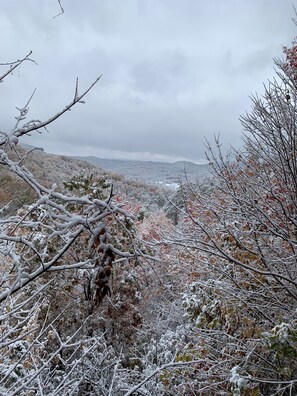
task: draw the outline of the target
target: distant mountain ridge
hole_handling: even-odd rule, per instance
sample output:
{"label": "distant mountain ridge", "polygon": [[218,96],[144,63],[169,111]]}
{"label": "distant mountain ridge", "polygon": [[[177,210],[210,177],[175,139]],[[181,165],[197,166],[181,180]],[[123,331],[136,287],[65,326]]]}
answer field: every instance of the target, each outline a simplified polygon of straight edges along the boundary
{"label": "distant mountain ridge", "polygon": [[[151,185],[156,185],[160,187],[167,187],[175,189],[179,186],[181,180],[195,181],[200,179],[209,175],[210,169],[208,164],[198,164],[188,161],[178,161],[173,163],[163,162],[132,160],[108,159],[100,158],[92,156],[68,156],[64,155],[60,157],[84,161],[103,170],[124,176],[128,179],[136,181],[144,182]],[[28,150],[34,148],[33,146],[26,144],[22,144],[23,147]],[[42,147],[38,149],[44,151]],[[50,155],[52,154],[45,153],[45,155]]]}
{"label": "distant mountain ridge", "polygon": [[194,181],[209,174],[209,165],[205,164],[196,164],[189,161],[180,161],[172,163],[147,161],[131,160],[106,159],[89,156],[74,156],[73,158],[88,162],[102,169],[124,175],[126,177],[131,179],[143,181],[150,184],[162,185],[175,188],[179,184],[181,180],[186,178],[191,181]]}

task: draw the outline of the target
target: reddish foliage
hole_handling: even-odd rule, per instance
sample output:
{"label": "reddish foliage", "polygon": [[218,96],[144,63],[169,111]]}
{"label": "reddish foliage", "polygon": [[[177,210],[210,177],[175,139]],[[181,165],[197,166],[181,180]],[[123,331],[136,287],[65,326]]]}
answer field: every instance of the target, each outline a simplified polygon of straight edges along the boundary
{"label": "reddish foliage", "polygon": [[285,55],[286,69],[286,71],[291,78],[295,81],[297,80],[297,46],[296,37],[292,43],[292,47],[288,48],[289,47],[283,47],[283,51]]}

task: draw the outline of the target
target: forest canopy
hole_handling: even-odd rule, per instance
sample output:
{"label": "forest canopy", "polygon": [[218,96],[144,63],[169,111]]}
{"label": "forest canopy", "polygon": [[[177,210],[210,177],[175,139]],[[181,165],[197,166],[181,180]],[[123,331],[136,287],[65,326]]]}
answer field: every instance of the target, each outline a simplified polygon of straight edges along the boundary
{"label": "forest canopy", "polygon": [[[1,179],[0,240],[0,395],[10,395],[216,395],[251,396],[294,395],[297,391],[297,44],[295,40],[290,48],[284,48],[284,58],[275,61],[276,77],[266,84],[263,95],[251,97],[252,109],[241,117],[244,142],[244,150],[231,150],[227,156],[222,155],[219,139],[214,146],[209,143],[207,153],[213,176],[193,182],[184,180],[173,196],[162,197],[156,189],[148,189],[136,194],[144,186],[127,184],[107,174],[98,174],[84,167],[63,182],[46,179],[47,171],[38,161],[39,173],[29,170],[30,158],[37,158],[36,149],[25,150],[19,146],[23,137],[32,133],[42,133],[53,122],[72,108],[83,104],[88,93],[97,87],[100,77],[81,92],[76,80],[74,98],[61,110],[44,121],[29,118],[29,101],[18,111],[13,128],[0,134],[0,175]],[[11,73],[33,58],[31,52],[21,59],[2,66],[1,82],[8,85]]]}

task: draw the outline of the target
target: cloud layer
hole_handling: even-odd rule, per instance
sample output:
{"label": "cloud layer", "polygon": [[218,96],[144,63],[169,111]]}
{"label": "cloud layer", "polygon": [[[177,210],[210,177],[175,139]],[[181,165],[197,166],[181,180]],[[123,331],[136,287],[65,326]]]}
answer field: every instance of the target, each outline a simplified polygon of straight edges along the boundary
{"label": "cloud layer", "polygon": [[32,136],[27,142],[40,146],[51,152],[78,155],[93,155],[113,158],[165,160],[187,159],[197,161],[204,159],[204,141],[219,133],[225,146],[241,144],[241,127],[237,117],[250,107],[249,94],[262,91],[262,83],[274,75],[272,58],[282,54],[282,45],[289,45],[295,34],[295,27],[291,19],[293,12],[291,0],[254,0],[250,1],[230,0],[221,1],[173,0],[121,0],[101,1],[61,0],[66,13],[54,19],[59,10],[59,3],[52,0],[35,1],[2,0],[0,18],[1,50],[1,63],[22,57],[31,50],[38,66],[28,63],[1,85],[0,130],[9,130],[13,127],[14,106],[23,106],[36,86],[37,91],[31,104],[30,118],[47,118],[71,100],[77,75],[83,90],[99,75],[103,75],[98,86],[87,97],[86,104],[79,106],[50,127],[50,133]]}

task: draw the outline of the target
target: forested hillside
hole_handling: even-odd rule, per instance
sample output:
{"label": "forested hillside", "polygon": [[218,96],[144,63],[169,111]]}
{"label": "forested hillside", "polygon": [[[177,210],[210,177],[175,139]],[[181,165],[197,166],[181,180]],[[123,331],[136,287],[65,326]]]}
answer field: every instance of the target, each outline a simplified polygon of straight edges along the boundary
{"label": "forested hillside", "polygon": [[[0,176],[1,180],[0,235],[0,394],[4,396],[104,395],[175,395],[292,396],[297,394],[297,105],[297,42],[284,50],[284,60],[276,60],[277,78],[266,85],[263,97],[252,97],[252,110],[241,118],[245,148],[241,151],[231,150],[226,158],[220,151],[220,140],[207,148],[213,176],[196,182],[184,181],[173,196],[166,192],[98,169],[84,162],[53,156],[37,150],[29,152],[19,146],[23,136],[40,132],[74,106],[79,106],[99,79],[81,93],[76,85],[75,95],[68,105],[57,114],[45,121],[29,120],[29,102],[19,110],[13,130],[0,133]],[[31,54],[2,68],[0,82],[9,84],[8,76],[30,58]]]}
{"label": "forested hillside", "polygon": [[[131,201],[140,203],[145,208],[155,209],[163,207],[171,193],[169,190],[159,188],[155,185],[146,184],[139,181],[130,180],[121,175],[101,169],[85,161],[77,160],[67,156],[49,154],[40,149],[32,147],[25,149],[26,145],[18,148],[18,156],[24,158],[23,163],[34,175],[37,181],[50,189],[54,184],[59,192],[65,190],[65,185],[74,178],[81,179],[88,178],[94,180],[100,179],[105,182],[107,188],[112,187],[115,194],[124,194]],[[9,204],[2,215],[6,216],[15,212],[25,204],[33,203],[35,197],[34,190],[31,188],[15,174],[4,167],[0,170],[1,183],[2,187],[0,193],[0,203],[2,207]],[[17,159],[16,153],[9,149],[12,158]]]}

